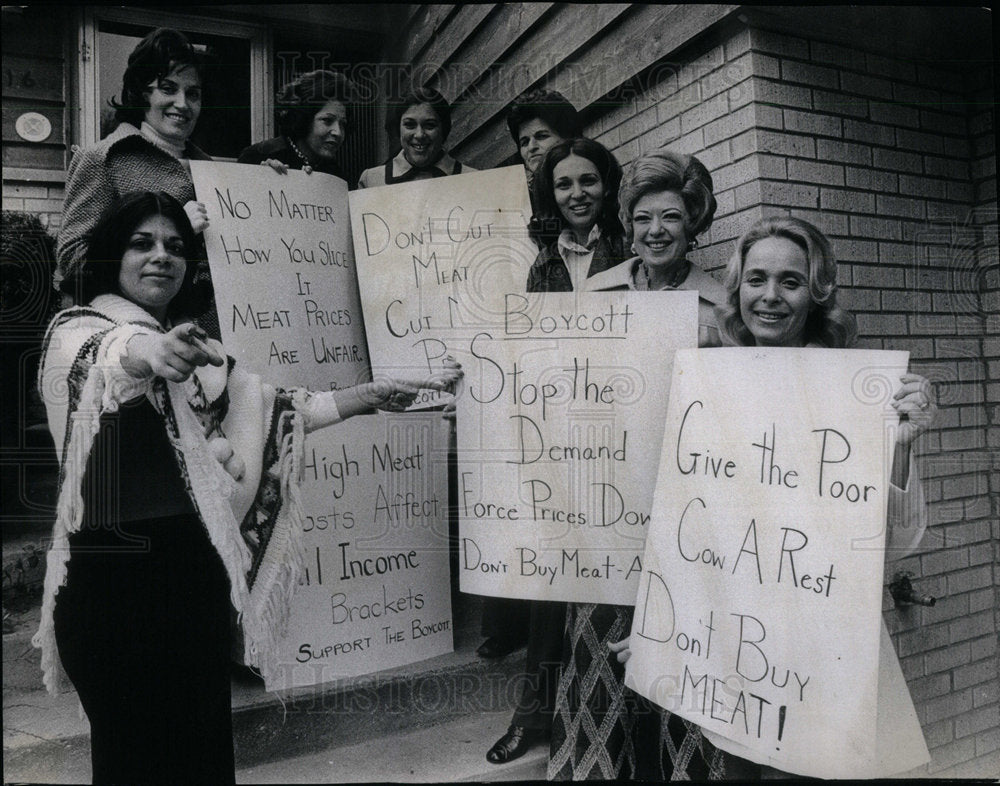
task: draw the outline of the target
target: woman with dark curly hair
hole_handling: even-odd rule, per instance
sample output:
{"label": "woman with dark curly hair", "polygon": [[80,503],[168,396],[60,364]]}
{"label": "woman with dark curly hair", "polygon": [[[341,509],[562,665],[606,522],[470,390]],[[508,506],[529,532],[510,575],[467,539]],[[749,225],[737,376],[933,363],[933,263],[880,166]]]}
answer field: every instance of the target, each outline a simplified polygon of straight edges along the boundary
{"label": "woman with dark curly hair", "polygon": [[[117,128],[95,146],[78,151],[73,157],[68,172],[61,227],[58,235],[57,256],[60,277],[65,274],[67,267],[84,256],[90,231],[112,203],[125,193],[138,190],[163,190],[181,202],[196,234],[201,234],[209,223],[205,206],[196,200],[188,160],[204,160],[210,157],[189,141],[202,109],[203,60],[181,32],[162,27],[148,34],[131,52],[124,75],[120,101],[110,101],[116,112]],[[209,279],[206,265],[200,277]]]}
{"label": "woman with dark curly hair", "polygon": [[193,281],[198,244],[183,207],[168,193],[137,192],[114,202],[92,232],[86,256],[69,273],[66,284],[83,293],[88,304],[56,314],[45,337],[39,385],[60,463],[60,486],[44,585],[41,619],[33,644],[41,649],[45,685],[55,693],[63,668],[74,685],[90,722],[94,783],[234,783],[230,693],[231,611],[240,615],[246,661],[267,675],[273,671],[302,557],[298,470],[304,463],[304,434],[374,408],[403,411],[422,386],[446,391],[462,373],[450,360],[438,375],[407,383],[385,379],[331,392],[277,389],[239,368],[205,332],[186,320],[194,303]]}
{"label": "woman with dark curly hair", "polygon": [[511,104],[505,119],[506,125],[513,140],[518,149],[518,154],[511,162],[519,161],[524,164],[530,188],[535,173],[549,150],[561,142],[583,136],[583,129],[579,114],[573,105],[559,92],[546,89],[537,89],[522,95]]}
{"label": "woman with dark curly hair", "polygon": [[584,281],[620,263],[624,258],[624,232],[618,216],[617,194],[622,175],[620,166],[611,153],[600,142],[579,138],[560,143],[551,148],[536,171],[532,186],[533,199],[537,211],[529,226],[529,232],[541,251],[528,272],[527,292],[572,291],[585,288]]}
{"label": "woman with dark curly hair", "polygon": [[[579,138],[561,142],[550,149],[535,173],[532,189],[538,212],[529,226],[529,232],[541,250],[528,272],[527,292],[568,292],[583,289],[588,277],[616,265],[624,258],[623,233],[619,220],[616,195],[621,177],[621,169],[613,155],[596,141]],[[556,708],[556,694],[563,651],[563,635],[567,604],[556,601],[531,600],[529,604],[525,679],[511,723],[508,729],[487,752],[487,760],[498,765],[515,760],[550,733]]]}
{"label": "woman with dark curly hair", "polygon": [[322,172],[344,178],[337,157],[350,127],[350,108],[354,99],[353,84],[342,74],[326,70],[317,70],[302,74],[282,88],[277,97],[277,117],[280,136],[249,146],[240,155],[237,163],[266,164],[282,173],[290,169]]}
{"label": "woman with dark curly hair", "polygon": [[367,188],[477,171],[450,156],[444,147],[452,126],[452,107],[440,92],[431,88],[418,88],[409,93],[391,108],[386,124],[386,131],[391,136],[398,135],[401,148],[398,154],[381,165],[367,169],[360,176],[358,188]]}

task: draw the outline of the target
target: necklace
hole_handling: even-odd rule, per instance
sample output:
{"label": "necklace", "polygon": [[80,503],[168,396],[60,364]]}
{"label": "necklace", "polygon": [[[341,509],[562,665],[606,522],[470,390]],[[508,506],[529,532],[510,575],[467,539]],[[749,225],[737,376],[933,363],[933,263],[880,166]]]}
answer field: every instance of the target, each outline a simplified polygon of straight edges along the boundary
{"label": "necklace", "polygon": [[[686,258],[669,279],[660,289],[670,288],[675,289],[687,278],[691,264]],[[642,269],[645,276],[646,286],[647,291],[655,289],[652,284],[648,266],[643,260],[642,265]]]}
{"label": "necklace", "polygon": [[302,153],[290,137],[286,137],[288,143],[291,148],[297,155],[304,165],[308,166],[313,167],[313,165],[309,158]]}

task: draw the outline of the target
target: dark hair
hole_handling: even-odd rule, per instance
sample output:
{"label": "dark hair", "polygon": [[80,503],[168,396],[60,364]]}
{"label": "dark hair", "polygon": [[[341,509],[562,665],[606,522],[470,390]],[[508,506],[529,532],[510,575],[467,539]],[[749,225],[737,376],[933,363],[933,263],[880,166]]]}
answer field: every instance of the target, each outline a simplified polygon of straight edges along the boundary
{"label": "dark hair", "polygon": [[[278,127],[281,134],[297,140],[308,134],[314,117],[330,100],[341,101],[350,114],[350,105],[355,96],[353,83],[343,74],[327,70],[315,70],[300,75],[281,89],[276,98],[277,107],[276,112]],[[351,127],[349,116],[347,127]]]}
{"label": "dark hair", "polygon": [[658,148],[646,152],[635,160],[623,177],[619,197],[621,209],[621,219],[630,242],[632,238],[632,214],[636,203],[645,194],[666,191],[672,191],[681,195],[688,217],[686,227],[689,242],[710,227],[717,207],[711,175],[701,161],[692,155],[675,152],[666,148]]}
{"label": "dark hair", "polygon": [[557,144],[549,150],[535,174],[531,186],[536,212],[529,226],[529,232],[537,244],[543,248],[554,242],[567,224],[555,201],[553,172],[558,163],[572,155],[580,156],[592,162],[601,176],[604,192],[602,210],[597,222],[606,237],[619,237],[625,234],[618,215],[619,211],[617,195],[622,175],[621,167],[611,152],[598,142],[583,138],[575,138]]}
{"label": "dark hair", "polygon": [[538,119],[544,122],[563,139],[583,137],[583,129],[579,114],[573,105],[559,92],[540,88],[524,94],[516,99],[509,108],[506,118],[506,124],[514,143],[518,146],[521,126],[531,120]]}
{"label": "dark hair", "polygon": [[205,309],[207,293],[194,283],[201,262],[197,255],[201,247],[183,207],[177,199],[165,192],[135,191],[121,196],[105,212],[88,236],[86,256],[68,272],[60,285],[63,291],[74,296],[78,303],[84,304],[103,294],[120,294],[119,279],[122,258],[132,233],[146,220],[154,216],[162,216],[174,224],[183,241],[187,265],[181,289],[170,304],[170,313],[197,316]]}
{"label": "dark hair", "polygon": [[441,123],[443,135],[442,142],[446,141],[452,127],[452,107],[440,92],[434,89],[425,87],[415,89],[404,96],[396,104],[391,106],[386,127],[388,133],[394,137],[399,135],[400,124],[403,116],[410,107],[422,104],[428,104],[434,110]]}
{"label": "dark hair", "polygon": [[819,343],[830,348],[851,348],[857,340],[857,325],[853,316],[836,304],[836,283],[837,263],[830,242],[822,232],[808,221],[788,216],[772,216],[758,220],[740,238],[727,267],[725,283],[728,295],[725,304],[717,308],[718,324],[725,343],[747,346],[753,346],[756,340],[743,321],[740,309],[740,288],[746,256],[753,245],[764,238],[774,237],[787,239],[801,248],[805,255],[808,267],[808,281],[811,303],[804,330],[805,341]]}
{"label": "dark hair", "polygon": [[193,67],[202,76],[204,61],[181,32],[170,28],[158,28],[142,39],[129,56],[123,79],[120,103],[112,97],[108,102],[115,110],[116,123],[127,122],[138,127],[141,123],[149,106],[146,94],[152,82],[162,79],[179,67]]}

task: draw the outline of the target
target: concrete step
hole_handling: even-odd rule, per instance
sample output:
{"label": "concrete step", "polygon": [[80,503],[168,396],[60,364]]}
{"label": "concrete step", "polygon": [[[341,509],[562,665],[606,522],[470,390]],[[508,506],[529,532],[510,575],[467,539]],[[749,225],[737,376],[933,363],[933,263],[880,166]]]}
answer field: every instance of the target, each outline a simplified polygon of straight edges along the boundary
{"label": "concrete step", "polygon": [[400,733],[352,745],[341,746],[310,755],[291,758],[238,770],[236,780],[246,784],[396,782],[411,783],[530,781],[545,780],[548,745],[536,746],[521,758],[507,765],[492,765],[485,760],[485,751],[505,731],[510,720],[510,711],[475,714],[414,731]]}
{"label": "concrete step", "polygon": [[[520,762],[498,768],[485,761],[486,750],[505,730],[518,694],[524,662],[523,650],[492,662],[476,657],[474,649],[482,640],[471,621],[478,620],[478,599],[465,595],[459,617],[468,621],[455,630],[456,651],[424,662],[363,677],[275,694],[265,691],[261,681],[243,669],[233,669],[233,725],[237,767],[240,772],[270,767],[278,773],[284,765],[299,767],[291,781],[307,780],[308,768],[314,766],[327,775],[310,776],[315,783],[330,779],[324,756],[337,763],[341,755],[358,757],[354,780],[410,780],[404,770],[381,771],[385,767],[403,767],[393,750],[406,750],[415,780],[503,780],[512,772],[535,778],[521,769],[542,762],[540,773],[544,775],[544,745]],[[38,622],[30,610],[17,631],[4,636],[4,781],[89,783],[89,727],[72,690],[51,697],[41,689],[36,652],[31,650],[29,639]]]}

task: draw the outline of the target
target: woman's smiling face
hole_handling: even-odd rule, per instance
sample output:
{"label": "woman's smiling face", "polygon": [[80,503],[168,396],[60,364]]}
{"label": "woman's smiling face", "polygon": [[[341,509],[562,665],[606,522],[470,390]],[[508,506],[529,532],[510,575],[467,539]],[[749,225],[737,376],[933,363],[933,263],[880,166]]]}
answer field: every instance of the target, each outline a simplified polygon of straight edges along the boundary
{"label": "woman's smiling face", "polygon": [[438,158],[444,143],[444,133],[441,121],[433,107],[425,103],[421,103],[409,107],[402,116],[400,122],[400,140],[404,156],[412,166],[421,167],[433,164]]}
{"label": "woman's smiling face", "polygon": [[739,292],[741,318],[753,336],[757,345],[798,347],[805,345],[805,328],[812,301],[809,284],[809,267],[805,251],[796,243],[786,238],[770,236],[758,241],[746,252]]}
{"label": "woman's smiling face", "polygon": [[161,136],[177,144],[184,144],[192,133],[201,111],[202,95],[201,79],[196,69],[190,66],[184,66],[172,70],[166,76],[150,83],[145,93],[149,106],[143,119]]}
{"label": "woman's smiling face", "polygon": [[686,228],[688,216],[682,196],[678,192],[666,190],[643,194],[636,202],[632,211],[632,224],[635,253],[649,266],[670,268],[684,260],[689,247]]}
{"label": "woman's smiling face", "polygon": [[603,209],[604,193],[604,184],[596,165],[588,159],[577,155],[571,154],[556,164],[552,172],[552,177],[555,203],[566,222],[578,236],[586,236],[597,222]]}

